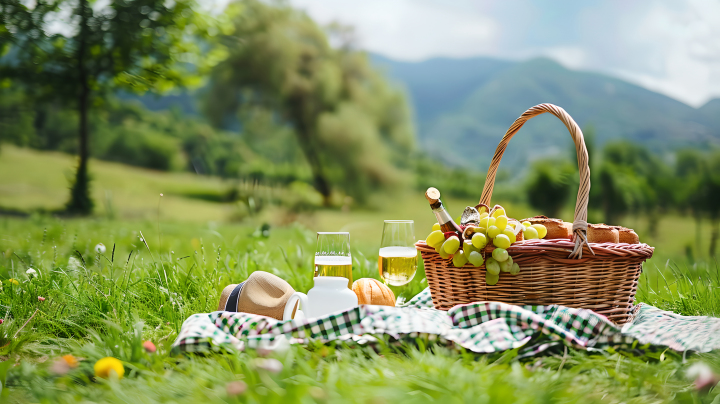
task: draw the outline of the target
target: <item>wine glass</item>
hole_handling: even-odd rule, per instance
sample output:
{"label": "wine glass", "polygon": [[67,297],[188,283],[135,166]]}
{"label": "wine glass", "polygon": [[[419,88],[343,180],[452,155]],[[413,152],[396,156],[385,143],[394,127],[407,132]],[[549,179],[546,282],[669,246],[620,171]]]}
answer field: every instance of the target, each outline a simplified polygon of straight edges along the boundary
{"label": "wine glass", "polygon": [[[379,251],[379,271],[381,276],[388,285],[395,286],[403,286],[409,283],[413,278],[417,270],[417,252],[414,246],[415,241],[414,232],[414,222],[411,220],[385,220],[381,244]],[[404,299],[399,297],[399,302]]]}
{"label": "wine glass", "polygon": [[347,232],[317,232],[317,244],[314,264],[315,266],[314,277],[323,276],[329,276],[344,277],[348,279],[348,288],[352,288],[353,277],[352,276],[352,260],[350,250],[350,234]]}

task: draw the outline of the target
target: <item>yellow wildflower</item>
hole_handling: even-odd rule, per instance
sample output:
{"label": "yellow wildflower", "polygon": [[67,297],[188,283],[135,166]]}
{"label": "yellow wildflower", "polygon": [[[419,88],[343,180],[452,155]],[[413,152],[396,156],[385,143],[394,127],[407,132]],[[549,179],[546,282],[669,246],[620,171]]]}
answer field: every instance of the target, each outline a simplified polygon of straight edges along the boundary
{"label": "yellow wildflower", "polygon": [[120,360],[113,357],[106,357],[97,361],[94,366],[94,372],[97,377],[106,378],[110,377],[111,372],[116,372],[118,379],[122,379],[124,372],[124,368]]}
{"label": "yellow wildflower", "polygon": [[72,355],[69,354],[67,355],[62,356],[62,358],[67,364],[70,368],[76,368],[78,365],[78,360]]}
{"label": "yellow wildflower", "polygon": [[11,283],[15,285],[19,285],[19,282],[16,280],[11,278],[7,280],[9,281],[7,282]]}

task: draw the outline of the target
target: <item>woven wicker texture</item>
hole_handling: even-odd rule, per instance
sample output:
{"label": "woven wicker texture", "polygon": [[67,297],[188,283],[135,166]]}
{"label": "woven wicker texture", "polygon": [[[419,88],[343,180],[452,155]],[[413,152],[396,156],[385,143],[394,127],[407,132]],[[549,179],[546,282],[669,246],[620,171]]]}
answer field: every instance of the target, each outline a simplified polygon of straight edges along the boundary
{"label": "woven wicker texture", "polygon": [[[479,301],[497,301],[520,305],[553,304],[594,310],[619,324],[627,322],[631,316],[632,307],[643,262],[652,256],[653,248],[645,244],[605,243],[601,244],[587,243],[587,209],[590,187],[590,174],[587,151],[581,130],[571,117],[561,108],[551,104],[540,104],[528,110],[516,120],[504,136],[497,148],[488,172],[480,203],[490,206],[495,177],[503,154],[510,140],[529,118],[548,112],[559,118],[567,127],[576,145],[580,180],[573,225],[574,241],[564,240],[530,240],[514,243],[507,251],[521,268],[520,274],[514,276],[507,273],[501,273],[499,282],[491,287],[485,283],[485,266],[473,267],[469,264],[461,268],[455,268],[450,260],[443,260],[435,250],[421,241],[415,246],[421,252],[434,306],[439,309],[446,310],[456,305]],[[494,247],[488,246],[485,251],[486,258],[490,256]]]}

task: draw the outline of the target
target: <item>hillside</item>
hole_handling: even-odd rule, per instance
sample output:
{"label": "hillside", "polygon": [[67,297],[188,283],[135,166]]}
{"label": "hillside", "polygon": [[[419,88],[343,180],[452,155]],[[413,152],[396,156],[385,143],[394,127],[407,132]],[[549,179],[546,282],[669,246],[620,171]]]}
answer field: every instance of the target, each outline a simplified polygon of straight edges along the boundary
{"label": "hillside", "polygon": [[[134,167],[122,164],[91,159],[90,166],[93,180],[91,184],[92,196],[96,204],[95,213],[103,217],[113,216],[124,219],[141,219],[156,220],[160,208],[162,217],[191,222],[221,221],[230,219],[238,213],[235,204],[215,202],[212,197],[225,194],[235,184],[218,178],[187,173],[171,173]],[[63,153],[32,150],[4,144],[0,150],[0,211],[29,212],[40,210],[52,211],[62,208],[68,197],[68,178],[71,178],[76,161],[75,157]]]}
{"label": "hillside", "polygon": [[[582,127],[594,126],[598,145],[614,139],[625,139],[641,143],[659,153],[680,147],[716,145],[720,143],[720,100],[713,100],[701,108],[696,109],[674,99],[615,78],[595,73],[570,70],[549,59],[536,59],[525,62],[512,63],[485,58],[459,59],[433,59],[417,63],[397,62],[375,55],[374,60],[394,80],[405,87],[415,107],[419,141],[425,150],[450,164],[471,166],[482,170],[486,169],[499,140],[510,125],[525,109],[543,102],[553,103],[564,107]],[[569,153],[570,139],[563,125],[551,116],[541,116],[530,121],[514,140],[505,160],[508,165],[523,165],[528,159]]]}
{"label": "hillside", "polygon": [[[371,61],[398,85],[405,89],[414,111],[419,146],[425,151],[451,165],[469,166],[482,171],[486,170],[499,140],[510,125],[525,109],[543,102],[556,104],[566,109],[582,128],[594,127],[598,146],[616,139],[625,139],[643,144],[659,154],[682,147],[704,147],[720,145],[720,99],[712,100],[698,109],[666,96],[610,76],[589,72],[570,70],[549,59],[535,59],[523,62],[514,62],[482,57],[460,59],[434,58],[419,62],[396,61],[380,55],[369,54]],[[523,167],[527,161],[548,156],[569,155],[570,139],[564,126],[556,119],[549,116],[541,116],[530,121],[514,139],[503,165]],[[127,95],[123,98],[137,98],[152,110],[176,108],[188,114],[197,114],[197,103],[191,94],[181,92],[165,97]]]}

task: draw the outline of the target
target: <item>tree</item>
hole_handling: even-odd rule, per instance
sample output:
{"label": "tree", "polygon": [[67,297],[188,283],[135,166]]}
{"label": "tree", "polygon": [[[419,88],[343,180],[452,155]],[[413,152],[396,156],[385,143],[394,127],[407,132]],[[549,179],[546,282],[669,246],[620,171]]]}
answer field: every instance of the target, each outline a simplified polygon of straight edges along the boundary
{"label": "tree", "polygon": [[705,213],[703,185],[705,181],[704,177],[707,172],[705,156],[698,150],[686,149],[677,153],[677,159],[675,167],[675,175],[677,186],[677,205],[681,212],[690,211],[695,221],[696,228],[695,243],[696,248],[700,248],[701,238],[701,225],[702,219]]}
{"label": "tree", "polygon": [[691,149],[680,151],[677,156],[676,172],[679,195],[678,203],[680,207],[691,211],[696,223],[696,248],[701,249],[701,224],[703,219],[709,219],[711,226],[711,232],[708,252],[710,257],[715,257],[718,239],[720,239],[720,195],[720,153],[705,154],[700,151]]}
{"label": "tree", "polygon": [[409,112],[402,94],[387,86],[382,77],[370,67],[364,54],[353,50],[347,41],[349,31],[336,28],[329,33],[339,40],[338,46],[331,46],[327,34],[304,13],[282,5],[275,6],[252,0],[237,3],[243,10],[234,20],[235,32],[223,38],[230,56],[214,68],[205,106],[206,114],[216,126],[227,126],[228,121],[250,106],[270,111],[279,124],[291,127],[311,171],[315,188],[323,196],[325,205],[330,204],[333,187],[338,188],[360,200],[366,196],[368,190],[393,183],[398,177],[398,167],[407,161],[414,141]]}
{"label": "tree", "polygon": [[705,209],[710,219],[712,227],[710,240],[709,255],[713,259],[716,255],[717,242],[720,237],[720,203],[717,201],[720,201],[720,153],[716,152],[709,156],[708,169],[706,172],[706,181],[704,187],[705,204]]}
{"label": "tree", "polygon": [[656,234],[659,215],[662,211],[675,206],[672,175],[670,168],[648,150],[640,145],[623,141],[606,144],[597,174],[599,193],[591,193],[591,205],[602,207],[606,223],[611,224],[618,224],[621,217],[630,213],[643,213],[649,217],[649,234]]}
{"label": "tree", "polygon": [[196,74],[217,59],[215,50],[208,52],[201,58],[192,58],[200,51],[199,46],[188,41],[189,36],[206,34],[212,23],[194,12],[194,0],[111,0],[107,2],[92,2],[88,0],[38,0],[34,3],[18,0],[0,0],[0,76],[22,85],[39,102],[56,101],[73,105],[78,110],[78,164],[66,210],[75,214],[89,214],[94,206],[89,191],[90,178],[88,168],[90,134],[88,122],[92,107],[102,102],[102,95],[120,88],[135,92],[142,92],[152,89],[163,91],[178,85],[186,85],[197,81]]}
{"label": "tree", "polygon": [[567,202],[572,189],[572,176],[577,174],[575,168],[568,162],[558,162],[554,160],[544,160],[534,162],[531,168],[531,174],[526,187],[527,198],[531,206],[551,218],[557,218],[560,214],[563,207]]}

